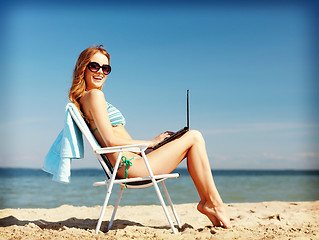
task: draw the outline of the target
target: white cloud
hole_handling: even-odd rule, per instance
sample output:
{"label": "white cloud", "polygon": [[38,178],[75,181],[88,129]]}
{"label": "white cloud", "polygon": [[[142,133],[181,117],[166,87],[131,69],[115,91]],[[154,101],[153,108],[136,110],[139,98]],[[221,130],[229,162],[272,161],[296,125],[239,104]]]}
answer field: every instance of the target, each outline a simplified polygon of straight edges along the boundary
{"label": "white cloud", "polygon": [[209,157],[213,169],[319,169],[319,153],[313,152],[305,152],[293,154],[282,154],[267,152],[259,154],[236,154],[232,156],[224,154],[214,154]]}
{"label": "white cloud", "polygon": [[277,163],[286,168],[297,169],[319,169],[319,153],[313,152],[304,152],[300,153],[297,153],[289,155],[281,155],[273,153],[264,153],[263,156],[263,161],[269,161],[273,163]]}
{"label": "white cloud", "polygon": [[234,127],[228,128],[213,129],[209,130],[210,129],[202,130],[205,135],[228,134],[247,132],[260,132],[275,131],[293,129],[319,129],[319,125],[317,124],[311,124],[295,123],[291,123],[287,122],[289,123],[263,123],[241,124]]}
{"label": "white cloud", "polygon": [[232,157],[230,156],[219,154],[213,154],[212,158],[217,160],[220,161],[227,161],[232,159]]}
{"label": "white cloud", "polygon": [[263,157],[266,159],[279,160],[289,160],[300,161],[304,161],[308,159],[310,159],[319,160],[319,153],[313,152],[303,152],[301,153],[297,153],[289,155],[280,155],[273,153],[263,153]]}
{"label": "white cloud", "polygon": [[297,155],[301,158],[315,158],[319,160],[319,153],[311,152],[303,152],[305,153],[300,153]]}
{"label": "white cloud", "polygon": [[271,153],[263,153],[263,158],[267,159],[278,160],[284,160],[288,158],[285,156],[280,155]]}

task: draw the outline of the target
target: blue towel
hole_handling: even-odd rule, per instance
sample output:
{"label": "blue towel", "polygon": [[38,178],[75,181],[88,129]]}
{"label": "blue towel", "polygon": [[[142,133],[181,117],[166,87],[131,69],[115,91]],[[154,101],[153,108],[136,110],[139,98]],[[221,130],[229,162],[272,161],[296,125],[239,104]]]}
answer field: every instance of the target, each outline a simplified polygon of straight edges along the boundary
{"label": "blue towel", "polygon": [[[83,158],[84,154],[83,139],[81,131],[73,120],[69,111],[69,107],[76,108],[73,104],[69,103],[66,107],[66,115],[64,124],[64,128],[57,137],[45,158],[45,163],[41,169],[53,175],[53,180],[64,183],[69,183],[71,174],[71,159],[79,159]],[[74,111],[78,111],[77,109]]]}

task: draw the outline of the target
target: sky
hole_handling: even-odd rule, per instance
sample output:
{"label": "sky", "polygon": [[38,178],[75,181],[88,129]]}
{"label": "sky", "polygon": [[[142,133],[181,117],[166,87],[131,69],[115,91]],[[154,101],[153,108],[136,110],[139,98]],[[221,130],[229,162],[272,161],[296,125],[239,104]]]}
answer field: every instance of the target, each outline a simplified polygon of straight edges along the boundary
{"label": "sky", "polygon": [[[112,73],[108,77],[103,90],[107,100],[121,110],[127,121],[126,128],[134,139],[150,140],[165,130],[177,131],[186,125],[186,90],[190,88],[190,128],[200,130],[205,139],[208,156],[213,169],[319,169],[319,131],[318,104],[315,100],[318,95],[318,84],[316,72],[315,44],[317,37],[315,28],[314,7],[310,4],[301,4],[297,1],[255,5],[244,3],[215,4],[208,1],[193,2],[189,1],[167,1],[150,4],[139,0],[135,4],[125,1],[120,4],[98,1],[94,3],[76,2],[65,3],[59,2],[44,4],[40,2],[14,4],[2,4],[1,21],[1,81],[2,85],[0,131],[0,167],[14,167],[41,168],[48,150],[63,127],[65,106],[68,102],[68,92],[71,85],[74,66],[79,54],[87,47],[103,44],[111,56]],[[86,145],[85,159],[72,162],[73,168],[99,168],[98,161]],[[179,167],[186,167],[185,160]]]}

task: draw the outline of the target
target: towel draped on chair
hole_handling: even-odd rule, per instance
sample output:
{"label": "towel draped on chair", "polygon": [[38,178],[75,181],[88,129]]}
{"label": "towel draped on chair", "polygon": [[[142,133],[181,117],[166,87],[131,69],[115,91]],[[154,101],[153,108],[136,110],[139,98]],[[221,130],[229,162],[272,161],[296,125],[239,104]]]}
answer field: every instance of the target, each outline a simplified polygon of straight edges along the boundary
{"label": "towel draped on chair", "polygon": [[66,106],[64,127],[54,142],[46,156],[44,164],[41,169],[53,175],[53,179],[52,180],[64,183],[69,183],[71,174],[71,163],[72,159],[80,159],[84,157],[83,137],[82,133],[76,124],[71,116],[69,111],[69,107],[75,108],[75,105],[70,103]]}

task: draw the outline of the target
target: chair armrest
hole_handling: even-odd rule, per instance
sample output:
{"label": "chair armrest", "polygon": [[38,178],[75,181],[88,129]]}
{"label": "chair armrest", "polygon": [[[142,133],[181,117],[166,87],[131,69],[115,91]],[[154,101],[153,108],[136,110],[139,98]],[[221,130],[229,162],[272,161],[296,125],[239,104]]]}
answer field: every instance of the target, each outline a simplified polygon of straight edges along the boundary
{"label": "chair armrest", "polygon": [[100,154],[110,153],[126,151],[135,152],[141,152],[146,150],[149,144],[143,143],[144,144],[140,144],[130,145],[120,146],[110,147],[102,148],[95,150],[95,153]]}

